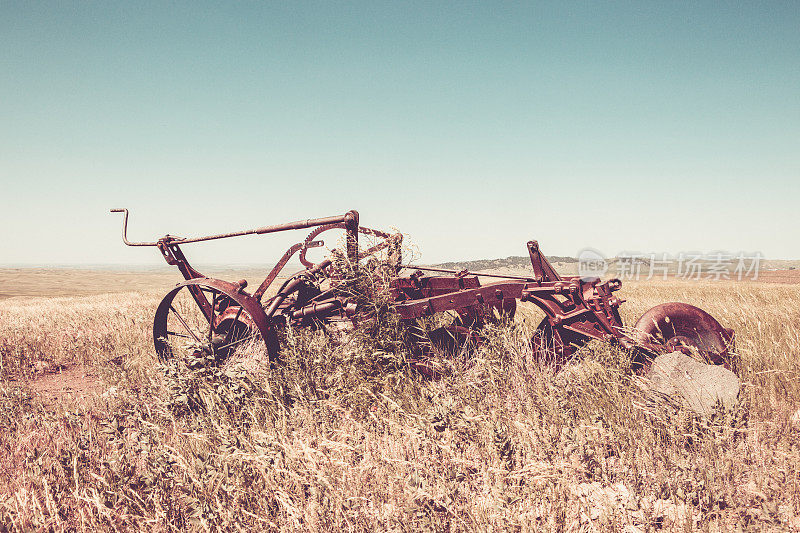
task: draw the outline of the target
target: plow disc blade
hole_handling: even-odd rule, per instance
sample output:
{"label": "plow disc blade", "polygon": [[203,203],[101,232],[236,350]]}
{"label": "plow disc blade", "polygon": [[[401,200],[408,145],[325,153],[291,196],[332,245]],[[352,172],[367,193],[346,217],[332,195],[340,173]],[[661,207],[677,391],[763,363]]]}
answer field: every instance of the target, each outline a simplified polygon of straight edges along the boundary
{"label": "plow disc blade", "polygon": [[734,336],[733,330],[724,328],[714,317],[701,309],[688,304],[673,302],[656,306],[647,311],[636,323],[634,333],[636,341],[642,346],[655,348],[653,351],[667,353],[673,351],[680,351],[689,355],[696,352],[705,359],[707,363],[721,365],[730,368],[732,361],[731,351],[733,350]]}

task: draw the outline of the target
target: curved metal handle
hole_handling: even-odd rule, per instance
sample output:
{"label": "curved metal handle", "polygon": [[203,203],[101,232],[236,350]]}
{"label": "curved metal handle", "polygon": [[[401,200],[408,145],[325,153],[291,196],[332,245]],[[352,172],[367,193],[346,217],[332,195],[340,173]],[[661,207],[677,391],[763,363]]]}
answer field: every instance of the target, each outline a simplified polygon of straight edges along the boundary
{"label": "curved metal handle", "polygon": [[122,235],[122,239],[124,243],[128,246],[157,246],[157,242],[132,242],[128,241],[127,236],[128,208],[118,208],[116,209],[111,209],[110,212],[114,213],[119,212],[124,213]]}

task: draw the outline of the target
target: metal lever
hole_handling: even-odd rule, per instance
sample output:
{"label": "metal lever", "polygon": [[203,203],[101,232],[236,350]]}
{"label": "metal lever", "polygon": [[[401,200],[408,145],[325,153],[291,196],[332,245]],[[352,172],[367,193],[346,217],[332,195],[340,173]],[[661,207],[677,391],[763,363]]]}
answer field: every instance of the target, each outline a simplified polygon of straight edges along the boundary
{"label": "metal lever", "polygon": [[157,246],[157,242],[130,242],[127,237],[128,209],[124,208],[118,208],[114,209],[111,209],[110,212],[115,213],[119,212],[124,213],[122,235],[122,239],[124,243],[128,246]]}

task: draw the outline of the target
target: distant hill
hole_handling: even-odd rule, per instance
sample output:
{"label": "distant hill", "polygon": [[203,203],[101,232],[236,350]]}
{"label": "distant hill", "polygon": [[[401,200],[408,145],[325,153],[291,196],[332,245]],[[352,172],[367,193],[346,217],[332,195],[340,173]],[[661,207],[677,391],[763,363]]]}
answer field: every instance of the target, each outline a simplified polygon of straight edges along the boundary
{"label": "distant hill", "polygon": [[[529,256],[511,256],[506,258],[473,260],[449,262],[432,265],[432,267],[445,269],[478,271],[485,270],[496,270],[501,269],[518,270],[531,269],[531,264]],[[554,256],[547,256],[548,260],[552,263],[577,263],[577,259],[572,257]]]}
{"label": "distant hill", "polygon": [[[693,268],[686,260],[682,263],[674,258],[663,260],[656,258],[656,262],[646,255],[634,257],[611,257],[606,259],[608,269],[602,277],[620,276],[628,280],[632,276],[647,279],[654,277],[663,277],[666,273],[672,276],[684,274],[704,278],[714,275],[715,269],[725,271],[728,277],[736,277],[737,258],[730,258],[725,262],[714,261],[712,256],[705,256],[695,262]],[[486,272],[519,275],[528,275],[532,270],[529,256],[511,256],[506,258],[454,261],[425,266],[461,271]],[[800,270],[800,260],[771,260],[762,258],[758,260],[745,256],[743,272],[756,266],[759,272],[786,271]],[[573,257],[557,256],[547,256],[549,260],[559,274],[569,276],[578,274],[578,259]]]}

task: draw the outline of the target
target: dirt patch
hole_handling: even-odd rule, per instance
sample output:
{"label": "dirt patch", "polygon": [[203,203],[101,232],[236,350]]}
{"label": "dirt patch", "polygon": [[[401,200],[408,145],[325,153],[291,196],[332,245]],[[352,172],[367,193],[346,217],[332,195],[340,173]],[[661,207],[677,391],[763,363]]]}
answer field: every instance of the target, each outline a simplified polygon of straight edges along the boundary
{"label": "dirt patch", "polygon": [[46,404],[53,405],[59,403],[76,403],[86,405],[90,403],[104,392],[105,388],[101,382],[98,372],[86,366],[78,365],[77,366],[63,367],[55,371],[44,374],[29,383],[30,390],[41,398]]}

